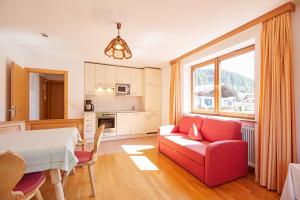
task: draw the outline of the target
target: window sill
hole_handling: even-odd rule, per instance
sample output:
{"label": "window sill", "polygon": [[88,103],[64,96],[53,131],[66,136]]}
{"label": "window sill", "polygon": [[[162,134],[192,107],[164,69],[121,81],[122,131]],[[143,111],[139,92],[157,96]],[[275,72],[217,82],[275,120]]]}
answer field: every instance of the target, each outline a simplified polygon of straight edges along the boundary
{"label": "window sill", "polygon": [[231,120],[245,122],[252,123],[256,124],[258,122],[254,119],[250,119],[246,118],[235,117],[225,116],[213,114],[206,114],[191,112],[193,113],[185,113],[188,114],[201,116],[214,118],[219,119]]}

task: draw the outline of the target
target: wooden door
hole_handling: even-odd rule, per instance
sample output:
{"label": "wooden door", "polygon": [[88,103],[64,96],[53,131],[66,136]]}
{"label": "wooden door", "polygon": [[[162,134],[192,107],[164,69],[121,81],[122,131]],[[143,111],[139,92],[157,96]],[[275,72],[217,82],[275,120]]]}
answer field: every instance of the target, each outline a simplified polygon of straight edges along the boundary
{"label": "wooden door", "polygon": [[28,120],[28,74],[26,70],[15,63],[12,63],[11,70],[11,107],[9,111],[11,112],[11,120],[14,121],[19,121]]}
{"label": "wooden door", "polygon": [[63,119],[64,117],[64,82],[62,81],[56,81],[48,80],[47,83],[47,97],[48,109],[47,107],[48,115],[48,119]]}
{"label": "wooden door", "polygon": [[48,119],[48,113],[47,108],[48,110],[47,95],[47,78],[46,80],[43,76],[39,76],[40,81],[40,85],[39,94],[40,94],[39,101],[40,104],[39,109],[39,114],[40,120]]}

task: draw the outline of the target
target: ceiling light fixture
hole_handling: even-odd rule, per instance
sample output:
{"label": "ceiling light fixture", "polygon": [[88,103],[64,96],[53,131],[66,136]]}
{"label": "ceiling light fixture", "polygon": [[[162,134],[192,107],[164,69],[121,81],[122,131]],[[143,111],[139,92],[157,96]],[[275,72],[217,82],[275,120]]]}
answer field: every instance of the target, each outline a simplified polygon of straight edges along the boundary
{"label": "ceiling light fixture", "polygon": [[118,35],[118,36],[111,41],[108,45],[104,51],[105,55],[110,56],[108,57],[112,57],[115,59],[124,59],[122,58],[128,59],[132,57],[132,54],[125,40],[122,39],[119,34],[119,30],[121,29],[121,23],[117,23]]}
{"label": "ceiling light fixture", "polygon": [[49,37],[47,33],[41,33],[41,36],[45,38],[48,38]]}

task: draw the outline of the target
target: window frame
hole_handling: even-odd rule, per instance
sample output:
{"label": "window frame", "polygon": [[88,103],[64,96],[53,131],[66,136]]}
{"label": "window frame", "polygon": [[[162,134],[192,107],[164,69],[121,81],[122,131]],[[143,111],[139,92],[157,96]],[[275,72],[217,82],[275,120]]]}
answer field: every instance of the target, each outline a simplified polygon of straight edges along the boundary
{"label": "window frame", "polygon": [[[212,115],[230,117],[238,118],[251,119],[255,119],[255,113],[253,114],[248,114],[229,112],[222,112],[220,109],[220,98],[221,100],[220,93],[220,72],[219,74],[220,67],[220,63],[224,60],[238,56],[253,51],[255,51],[255,44],[248,46],[228,53],[207,61],[197,64],[192,66],[191,75],[191,101],[192,113],[201,114]],[[215,102],[214,107],[214,111],[209,111],[201,109],[194,109],[194,77],[193,75],[195,70],[199,69],[200,68],[208,65],[210,64],[214,64],[214,96]]]}

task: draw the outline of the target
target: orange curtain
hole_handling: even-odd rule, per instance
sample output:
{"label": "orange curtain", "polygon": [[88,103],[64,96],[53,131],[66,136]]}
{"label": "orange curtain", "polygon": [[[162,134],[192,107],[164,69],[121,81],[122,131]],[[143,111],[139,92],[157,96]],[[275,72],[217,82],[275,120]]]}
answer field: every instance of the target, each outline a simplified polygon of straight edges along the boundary
{"label": "orange curtain", "polygon": [[171,68],[171,72],[170,91],[170,97],[169,106],[170,104],[169,113],[169,120],[170,124],[173,124],[178,125],[180,121],[181,117],[181,104],[180,85],[180,62],[175,62],[177,63],[172,64]]}
{"label": "orange curtain", "polygon": [[292,54],[292,40],[291,17],[290,12],[286,12],[263,23],[261,35],[261,63],[260,86],[260,104],[258,130],[258,156],[256,168],[256,181],[271,190],[276,190],[281,193],[287,172],[289,162],[296,162],[296,143],[294,97]]}

